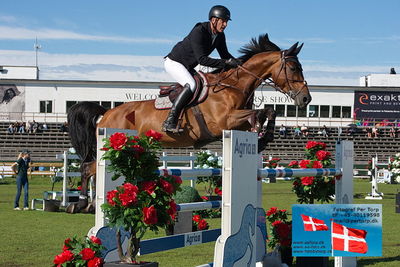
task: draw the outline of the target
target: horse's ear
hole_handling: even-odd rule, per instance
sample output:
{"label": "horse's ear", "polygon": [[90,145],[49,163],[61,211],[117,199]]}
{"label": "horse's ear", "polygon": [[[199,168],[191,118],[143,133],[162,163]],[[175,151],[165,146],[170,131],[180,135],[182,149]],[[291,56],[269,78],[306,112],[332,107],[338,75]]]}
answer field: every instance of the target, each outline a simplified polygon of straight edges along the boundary
{"label": "horse's ear", "polygon": [[294,52],[294,55],[296,55],[296,57],[301,50],[304,44],[303,42],[300,46],[298,46]]}
{"label": "horse's ear", "polygon": [[289,56],[289,55],[291,56],[295,55],[293,56],[297,55],[295,54],[294,53],[298,45],[298,42],[297,42],[288,49],[287,50],[285,54]]}

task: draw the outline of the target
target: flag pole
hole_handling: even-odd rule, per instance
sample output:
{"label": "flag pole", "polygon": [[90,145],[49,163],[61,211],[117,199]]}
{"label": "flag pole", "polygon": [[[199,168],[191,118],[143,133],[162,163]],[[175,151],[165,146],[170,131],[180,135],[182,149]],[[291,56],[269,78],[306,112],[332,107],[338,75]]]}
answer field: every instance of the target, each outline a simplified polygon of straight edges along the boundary
{"label": "flag pole", "polygon": [[331,256],[334,257],[333,246],[333,219],[331,219],[331,232],[330,230],[331,234]]}

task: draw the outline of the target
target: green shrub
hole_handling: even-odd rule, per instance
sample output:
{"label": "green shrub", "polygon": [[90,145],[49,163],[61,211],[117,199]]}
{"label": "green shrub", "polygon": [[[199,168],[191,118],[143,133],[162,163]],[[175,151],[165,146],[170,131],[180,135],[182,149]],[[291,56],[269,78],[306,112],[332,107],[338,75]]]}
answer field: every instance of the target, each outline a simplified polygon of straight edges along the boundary
{"label": "green shrub", "polygon": [[201,202],[203,201],[198,192],[195,188],[188,186],[181,186],[181,191],[178,191],[175,196],[175,202],[178,204],[182,203]]}

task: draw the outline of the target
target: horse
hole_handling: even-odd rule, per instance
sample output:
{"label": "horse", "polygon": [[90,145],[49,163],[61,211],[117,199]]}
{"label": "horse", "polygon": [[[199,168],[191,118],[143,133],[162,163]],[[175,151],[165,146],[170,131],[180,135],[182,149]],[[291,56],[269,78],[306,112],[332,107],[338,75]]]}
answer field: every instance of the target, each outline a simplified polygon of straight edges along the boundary
{"label": "horse", "polygon": [[[183,147],[192,146],[199,147],[221,138],[224,129],[249,130],[259,133],[259,151],[263,151],[268,143],[273,140],[276,113],[272,108],[260,109],[256,110],[251,108],[253,101],[255,89],[262,85],[266,84],[287,95],[293,99],[296,106],[303,107],[307,106],[311,99],[307,84],[304,78],[301,64],[297,56],[303,45],[293,44],[288,50],[282,50],[269,39],[269,35],[265,34],[253,39],[239,50],[242,55],[238,59],[243,63],[236,68],[217,70],[213,72],[203,74],[207,81],[208,96],[203,102],[194,107],[186,108],[180,118],[180,124],[183,130],[179,135],[167,133],[162,136],[161,142],[164,147]],[[88,179],[96,173],[96,128],[109,128],[132,129],[137,130],[140,135],[151,129],[161,132],[162,123],[167,116],[168,110],[158,110],[154,108],[154,100],[128,102],[112,109],[108,110],[95,103],[89,102],[81,102],[74,105],[68,112],[68,123],[71,143],[82,160],[81,168],[82,180],[79,202],[68,208],[66,212],[77,212],[87,207],[87,189]],[[267,125],[263,126],[267,119]]]}

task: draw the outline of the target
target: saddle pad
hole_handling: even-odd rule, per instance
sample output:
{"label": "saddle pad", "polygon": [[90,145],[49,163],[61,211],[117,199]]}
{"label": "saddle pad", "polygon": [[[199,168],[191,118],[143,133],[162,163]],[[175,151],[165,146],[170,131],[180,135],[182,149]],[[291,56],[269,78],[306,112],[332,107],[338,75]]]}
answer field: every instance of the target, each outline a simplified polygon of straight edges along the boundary
{"label": "saddle pad", "polygon": [[[206,78],[204,74],[200,72],[198,72],[203,81],[203,86],[198,97],[197,101],[190,101],[190,106],[194,106],[198,104],[203,102],[206,98],[208,94],[208,83]],[[159,110],[167,109],[171,108],[173,104],[170,100],[168,95],[166,96],[161,96],[163,97],[158,96],[155,100],[155,108]]]}

